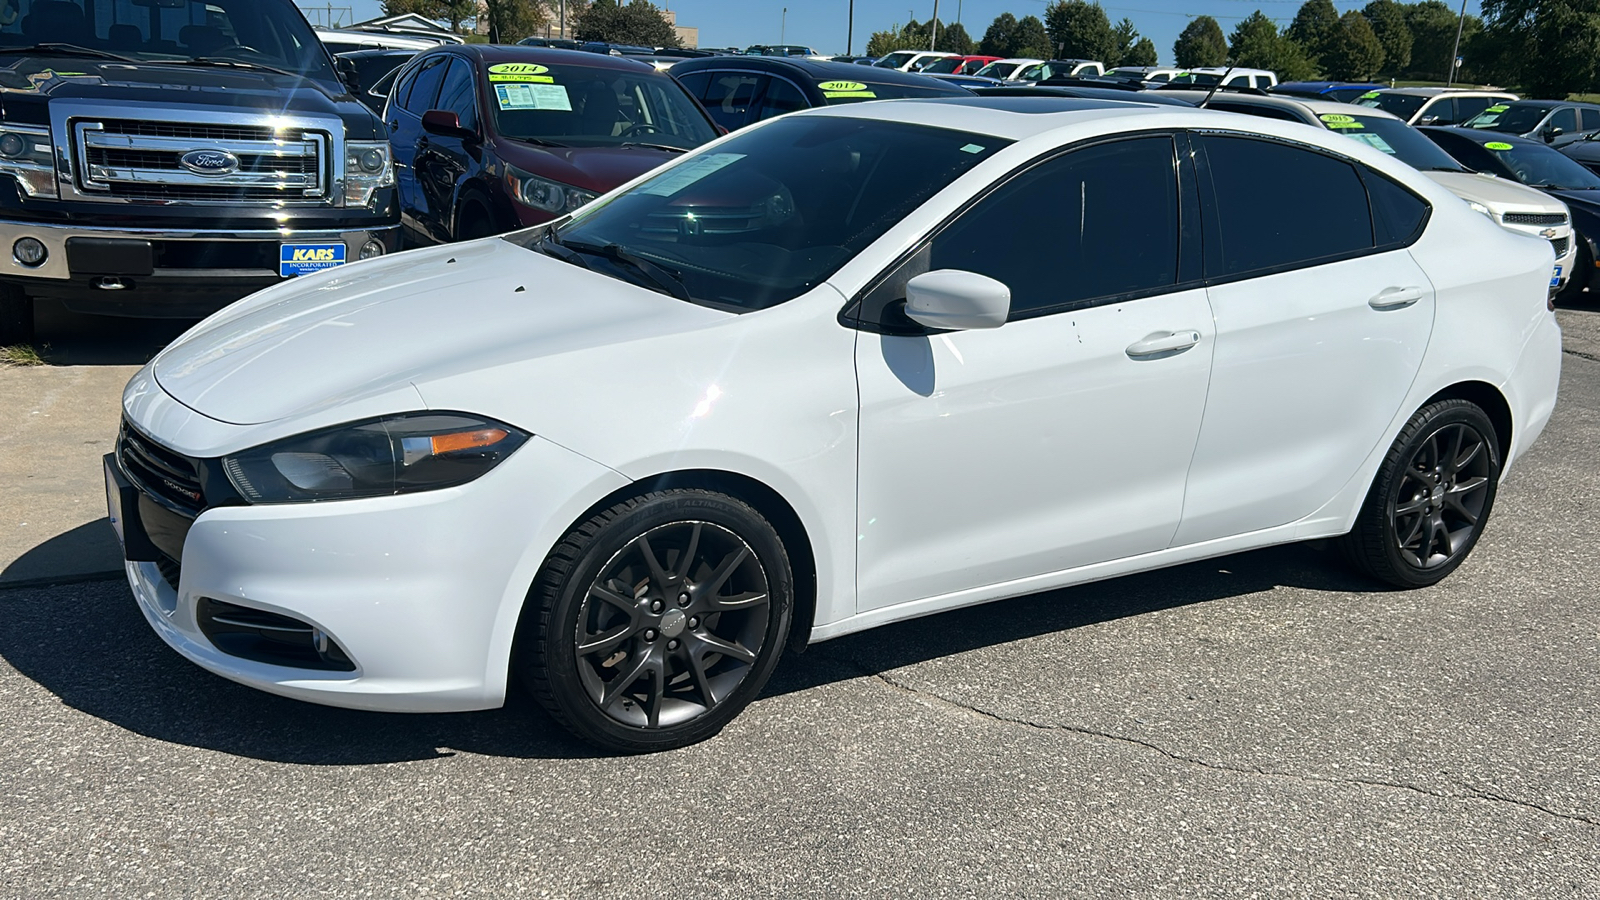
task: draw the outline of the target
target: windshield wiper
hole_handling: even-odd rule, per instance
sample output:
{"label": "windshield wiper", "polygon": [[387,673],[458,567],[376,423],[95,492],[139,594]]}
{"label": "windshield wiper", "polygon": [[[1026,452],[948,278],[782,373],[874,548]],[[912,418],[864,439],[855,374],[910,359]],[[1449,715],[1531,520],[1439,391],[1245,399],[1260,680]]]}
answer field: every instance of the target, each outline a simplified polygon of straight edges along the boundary
{"label": "windshield wiper", "polygon": [[571,242],[561,241],[558,236],[552,235],[549,240],[563,249],[600,257],[627,267],[651,282],[662,292],[686,302],[694,302],[682,281],[681,275],[634,254],[616,243],[598,244],[583,242]]}
{"label": "windshield wiper", "polygon": [[676,153],[682,153],[687,152],[687,148],[678,147],[664,144],[643,142],[626,142],[619,145],[622,148],[630,148],[634,147],[661,150]]}
{"label": "windshield wiper", "polygon": [[68,43],[54,42],[42,42],[30,46],[18,47],[0,47],[0,54],[20,54],[87,57],[128,62],[139,62],[139,60],[105,51]]}
{"label": "windshield wiper", "polygon": [[266,65],[247,61],[220,57],[200,56],[185,60],[161,61],[166,64],[189,65],[238,68],[270,72],[291,77],[307,77],[302,73],[297,73]]}

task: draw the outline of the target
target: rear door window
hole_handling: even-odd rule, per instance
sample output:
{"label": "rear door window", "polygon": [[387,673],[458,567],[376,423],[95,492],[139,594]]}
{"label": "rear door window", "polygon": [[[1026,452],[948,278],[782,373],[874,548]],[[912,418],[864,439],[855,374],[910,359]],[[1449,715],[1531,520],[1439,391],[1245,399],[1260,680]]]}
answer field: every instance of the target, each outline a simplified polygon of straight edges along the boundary
{"label": "rear door window", "polygon": [[421,69],[414,78],[408,95],[404,103],[404,109],[418,116],[434,107],[444,75],[449,57],[439,56],[425,61]]}
{"label": "rear door window", "polygon": [[1583,109],[1580,111],[1582,121],[1581,130],[1586,131],[1600,130],[1600,110]]}
{"label": "rear door window", "polygon": [[1492,105],[1505,102],[1491,97],[1469,96],[1455,98],[1456,117],[1452,119],[1452,123],[1459,123],[1478,115]]}
{"label": "rear door window", "polygon": [[785,79],[778,77],[770,77],[760,105],[758,118],[763,120],[809,107],[809,103],[799,89]]}
{"label": "rear door window", "polygon": [[1206,229],[1206,277],[1223,278],[1303,267],[1371,250],[1375,246],[1372,218],[1361,177],[1352,163],[1308,148],[1256,138],[1204,134],[1200,136],[1213,190],[1209,199],[1212,226]]}
{"label": "rear door window", "polygon": [[1557,110],[1550,118],[1544,127],[1548,130],[1558,129],[1561,134],[1570,134],[1579,130],[1577,122],[1577,112],[1575,108],[1565,107]]}
{"label": "rear door window", "polygon": [[473,67],[467,60],[458,58],[450,62],[448,71],[445,76],[434,108],[455,112],[463,128],[475,130],[479,127],[475,93]]}

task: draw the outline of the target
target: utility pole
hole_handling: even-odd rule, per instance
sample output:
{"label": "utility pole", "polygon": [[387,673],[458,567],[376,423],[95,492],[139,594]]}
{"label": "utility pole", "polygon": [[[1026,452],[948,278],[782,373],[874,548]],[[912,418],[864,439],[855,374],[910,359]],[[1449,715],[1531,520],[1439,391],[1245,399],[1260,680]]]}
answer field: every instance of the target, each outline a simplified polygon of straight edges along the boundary
{"label": "utility pole", "polygon": [[847,56],[853,55],[853,4],[854,0],[849,0],[848,10],[847,31]]}
{"label": "utility pole", "polygon": [[1464,23],[1466,0],[1462,0],[1460,15],[1458,19],[1458,28],[1451,57],[1448,64],[1447,87],[1451,86],[1457,71],[1461,39]]}
{"label": "utility pole", "polygon": [[930,30],[930,42],[929,51],[935,50],[939,23],[938,16],[938,12],[939,0],[934,0],[933,13]]}
{"label": "utility pole", "polygon": [[566,17],[566,0],[560,0],[559,7],[559,15],[560,37],[563,39],[567,38]]}
{"label": "utility pole", "polygon": [[780,28],[780,45],[785,43],[784,39],[786,34],[786,21],[787,7],[783,7]]}

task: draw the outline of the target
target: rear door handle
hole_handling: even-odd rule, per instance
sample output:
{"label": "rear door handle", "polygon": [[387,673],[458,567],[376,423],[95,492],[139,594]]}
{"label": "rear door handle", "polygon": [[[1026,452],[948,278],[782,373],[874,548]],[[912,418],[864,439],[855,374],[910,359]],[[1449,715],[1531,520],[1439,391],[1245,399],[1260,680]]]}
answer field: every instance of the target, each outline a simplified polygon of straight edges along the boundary
{"label": "rear door handle", "polygon": [[1372,309],[1383,311],[1400,309],[1411,306],[1420,300],[1423,292],[1419,287],[1410,287],[1402,288],[1392,287],[1381,291],[1375,296],[1369,300],[1369,305]]}
{"label": "rear door handle", "polygon": [[1176,332],[1154,333],[1126,348],[1127,355],[1134,358],[1143,358],[1185,351],[1195,346],[1200,342],[1201,337],[1198,331],[1189,330]]}

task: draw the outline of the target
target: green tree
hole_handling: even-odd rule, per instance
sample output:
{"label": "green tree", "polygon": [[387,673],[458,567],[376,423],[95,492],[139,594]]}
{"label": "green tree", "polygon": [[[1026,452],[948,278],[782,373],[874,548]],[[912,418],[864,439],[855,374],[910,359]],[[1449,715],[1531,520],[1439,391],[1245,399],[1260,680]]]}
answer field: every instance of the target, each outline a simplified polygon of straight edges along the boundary
{"label": "green tree", "polygon": [[1015,38],[1018,22],[1013,13],[1005,12],[996,17],[987,28],[979,44],[980,55],[1003,57],[1010,57],[1015,44]]}
{"label": "green tree", "polygon": [[1332,49],[1341,28],[1340,17],[1331,0],[1307,0],[1300,8],[1284,36],[1299,44],[1313,60],[1318,60]]}
{"label": "green tree", "polygon": [[539,31],[547,20],[547,13],[541,0],[484,0],[483,12],[488,21],[490,41],[497,43],[514,43]]}
{"label": "green tree", "polygon": [[889,31],[875,32],[870,36],[867,46],[867,55],[879,57],[898,50],[920,50],[927,49],[928,37],[924,28],[913,20],[905,28],[897,27]]}
{"label": "green tree", "polygon": [[954,53],[965,56],[974,54],[974,42],[966,31],[961,23],[954,23],[947,26],[942,23],[937,37],[936,50]]}
{"label": "green tree", "polygon": [[1044,23],[1050,46],[1057,52],[1046,57],[1093,59],[1113,66],[1118,56],[1117,40],[1104,9],[1096,2],[1092,3],[1085,0],[1056,0],[1045,9]]}
{"label": "green tree", "polygon": [[1521,85],[1533,96],[1563,99],[1570,93],[1594,91],[1600,84],[1600,0],[1485,0],[1483,7],[1486,19],[1485,40],[1472,42],[1475,48],[1499,51],[1497,59],[1484,60],[1485,68],[1515,72]]}
{"label": "green tree", "polygon": [[1133,22],[1124,16],[1112,29],[1113,41],[1113,50],[1107,57],[1098,57],[1108,68],[1134,64],[1127,61],[1132,52],[1134,47],[1141,38]]}
{"label": "green tree", "polygon": [[385,15],[416,14],[445,25],[455,34],[465,34],[467,23],[474,22],[479,12],[478,0],[384,0],[380,4],[380,11]]}
{"label": "green tree", "polygon": [[1149,38],[1140,37],[1117,64],[1124,66],[1158,66],[1158,54],[1155,46]]}
{"label": "green tree", "polygon": [[679,47],[680,43],[675,31],[658,8],[648,0],[630,0],[625,4],[610,0],[595,0],[594,4],[577,15],[574,38],[581,41],[598,41],[656,47]]}
{"label": "green tree", "polygon": [[1369,22],[1360,12],[1352,10],[1346,13],[1339,19],[1333,37],[1320,61],[1323,69],[1331,79],[1344,81],[1370,81],[1383,66],[1384,50]]}
{"label": "green tree", "polygon": [[[1458,11],[1438,0],[1422,0],[1406,7],[1407,24],[1413,36],[1413,43],[1409,74],[1428,80],[1445,80],[1453,62],[1452,52],[1455,45],[1458,19]],[[1481,22],[1477,17],[1468,15],[1462,29],[1462,46],[1466,47],[1481,28]]]}
{"label": "green tree", "polygon": [[1275,23],[1260,10],[1256,10],[1237,25],[1229,39],[1229,53],[1234,64],[1241,67],[1271,69],[1277,64],[1280,52],[1279,45],[1281,38]]}
{"label": "green tree", "polygon": [[1202,14],[1194,18],[1181,32],[1174,45],[1175,62],[1179,68],[1189,68],[1218,66],[1224,64],[1228,55],[1228,45],[1226,37],[1216,19]]}
{"label": "green tree", "polygon": [[1372,0],[1362,11],[1363,16],[1367,19],[1384,51],[1384,63],[1379,74],[1392,77],[1405,71],[1410,64],[1413,40],[1403,7],[1394,0]]}
{"label": "green tree", "polygon": [[1052,58],[1050,37],[1044,25],[1039,18],[1029,15],[1018,21],[1012,56],[1045,59]]}

